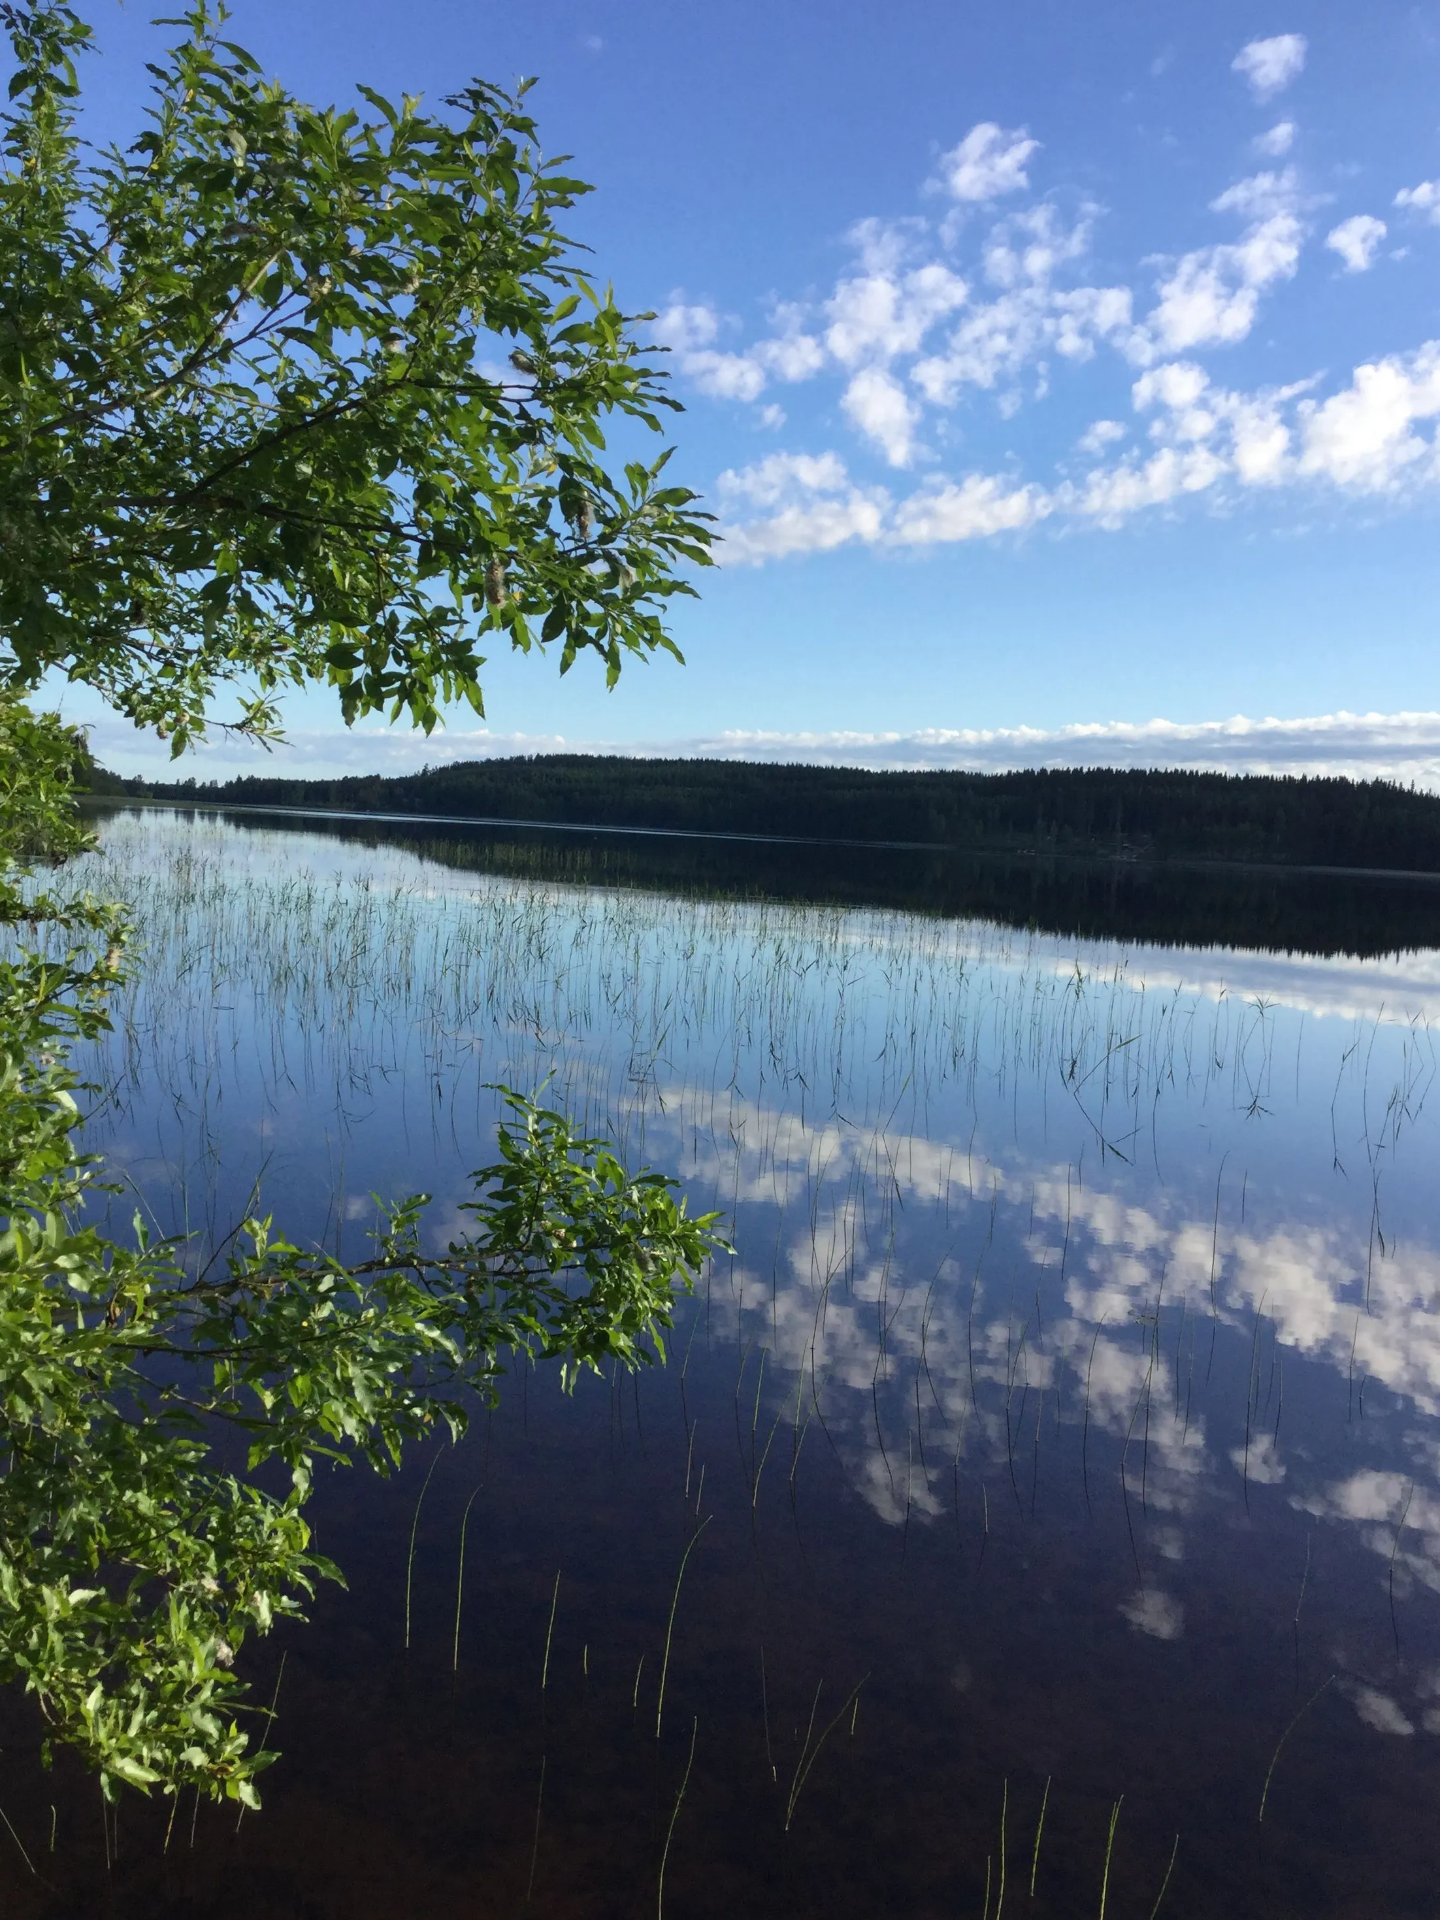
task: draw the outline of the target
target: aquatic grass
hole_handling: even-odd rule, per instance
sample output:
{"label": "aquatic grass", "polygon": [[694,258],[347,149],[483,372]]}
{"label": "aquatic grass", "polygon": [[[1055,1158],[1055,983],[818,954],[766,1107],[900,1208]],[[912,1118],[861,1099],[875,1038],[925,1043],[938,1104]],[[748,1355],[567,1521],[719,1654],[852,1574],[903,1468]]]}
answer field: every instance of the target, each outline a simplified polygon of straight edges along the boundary
{"label": "aquatic grass", "polygon": [[[27,1869],[32,1877],[40,1878],[38,1871],[7,1813],[0,1806],[0,1817],[16,1846]],[[52,1853],[53,1851],[53,1832],[52,1834]]]}
{"label": "aquatic grass", "polygon": [[1160,1889],[1148,1920],[1156,1920],[1171,1880],[1177,1855],[1180,1835],[1177,1831],[1172,1847],[1172,1851]]}
{"label": "aquatic grass", "polygon": [[[818,1418],[839,1471],[879,1473],[875,1509],[902,1529],[901,1558],[950,1499],[961,1540],[961,1465],[981,1493],[978,1576],[989,1545],[988,1479],[1004,1458],[1017,1502],[1051,1522],[1053,1480],[1077,1465],[1098,1522],[1114,1514],[1109,1447],[1119,1443],[1122,1502],[1138,1569],[1127,1446],[1142,1437],[1141,1512],[1166,1499],[1160,1478],[1169,1399],[1160,1310],[1174,1308],[1174,1425],[1212,1448],[1240,1439],[1233,1396],[1249,1331],[1244,1488],[1262,1402],[1285,1390],[1276,1316],[1265,1389],[1263,1328],[1236,1326],[1230,1222],[1221,1173],[1193,1170],[1194,1268],[1171,1295],[1163,1273],[1144,1352],[1120,1399],[1105,1363],[1136,1353],[1105,1299],[1083,1314],[1063,1302],[1099,1284],[1089,1199],[1096,1177],[1076,1148],[1069,1074],[1097,1125],[1101,1163],[1165,1111],[1171,1085],[1242,1115],[1266,1089],[1269,1014],[1188,991],[1143,994],[1118,961],[1061,971],[1044,937],[776,904],[677,901],[510,882],[459,883],[381,854],[374,884],[292,873],[235,878],[217,833],[183,871],[158,838],[131,852],[141,920],[159,971],[128,995],[98,1064],[116,1100],[155,1124],[191,1223],[228,1222],[227,1187],[253,1171],[226,1159],[239,1071],[280,1180],[296,1115],[329,1114],[314,1150],[328,1212],[322,1235],[345,1231],[345,1179],[362,1185],[365,1112],[383,1101],[397,1160],[475,1165],[493,1119],[489,1082],[552,1075],[555,1099],[650,1152],[700,1193],[733,1196],[742,1253],[707,1276],[677,1370],[687,1433],[683,1497],[699,1521],[706,1479],[684,1393],[691,1350],[705,1312],[704,1347],[736,1345],[736,1440],[753,1516],[780,1419],[792,1427],[791,1494],[810,1417]],[[1360,1078],[1386,1055],[1368,1025],[1331,1115],[1345,1136],[1350,1100],[1365,1101],[1375,1151],[1410,1123]],[[1039,1201],[1035,1167],[1006,1155],[1006,1131],[1045,1090],[1065,1129]],[[1195,1383],[1195,1333],[1208,1302],[1213,1334],[1223,1333],[1225,1400]],[[1023,1302],[1035,1280],[1034,1325],[1003,1316],[1006,1261],[987,1249],[1023,1242],[1011,1291]],[[680,1589],[696,1528],[672,1594],[655,1710],[659,1736]],[[471,1492],[462,1517],[451,1653],[457,1672]],[[435,1455],[413,1512],[406,1569],[406,1647],[421,1510]],[[628,1418],[618,1378],[611,1408],[625,1458]],[[1429,1041],[1420,1035],[1404,1068],[1418,1088]],[[997,1508],[997,1547],[1004,1570],[1015,1525]],[[1016,1480],[1021,1451],[1033,1452],[1028,1501]],[[1033,1885],[1050,1788],[1047,1782],[1031,1863]],[[546,1691],[558,1584],[540,1677]],[[1375,1238],[1375,1303],[1387,1270]],[[1033,1437],[1024,1427],[1030,1390],[1038,1395]],[[1350,1387],[1361,1361],[1355,1317]]]}
{"label": "aquatic grass", "polygon": [[543,1697],[547,1687],[554,1627],[558,1605],[558,1597],[561,1579],[561,1570],[557,1569],[552,1594],[552,1602],[548,1620],[543,1656],[540,1689]]}
{"label": "aquatic grass", "polygon": [[467,1529],[471,1509],[482,1488],[478,1484],[472,1491],[463,1510],[458,1549],[456,1596],[452,1653],[452,1673],[457,1673],[460,1638]]}
{"label": "aquatic grass", "polygon": [[1283,1749],[1300,1722],[1337,1678],[1333,1672],[1321,1684],[1287,1724],[1282,1732],[1272,1755],[1265,1777],[1257,1817],[1257,1824],[1263,1823],[1269,1793],[1276,1766]]}
{"label": "aquatic grass", "polygon": [[[677,1573],[668,1617],[657,1697],[655,1725],[655,1738],[660,1739],[665,1692],[675,1620],[681,1585],[690,1555],[712,1516],[707,1515],[695,1530],[685,1548]],[[637,1671],[636,1691],[638,1696],[639,1675]]]}
{"label": "aquatic grass", "polygon": [[817,1685],[806,1733],[788,1794],[784,1830],[788,1833],[792,1824],[799,1796],[830,1734],[853,1706],[857,1705],[860,1693],[870,1677],[867,1671],[847,1695],[838,1710],[816,1738],[814,1728],[824,1678]]}
{"label": "aquatic grass", "polygon": [[692,1734],[686,1764],[671,1812],[660,1862],[657,1883],[657,1920],[663,1920],[664,1879],[675,1828],[692,1770],[698,1731],[698,1715],[692,1721]]}
{"label": "aquatic grass", "polygon": [[1034,1845],[1032,1853],[1031,1868],[1029,1883],[1029,1896],[1033,1900],[1035,1895],[1041,1843],[1051,1784],[1051,1776],[1047,1775],[1043,1791],[1041,1804],[1037,1821]]}
{"label": "aquatic grass", "polygon": [[408,1653],[411,1643],[413,1574],[419,1522],[422,1505],[445,1444],[442,1440],[433,1457],[416,1501],[410,1533],[406,1564],[404,1612],[404,1648]]}
{"label": "aquatic grass", "polygon": [[[268,1744],[269,1736],[277,1717],[279,1697],[288,1651],[282,1650],[269,1709],[265,1714],[258,1751],[263,1754]],[[238,1835],[247,1808],[242,1800],[238,1810],[235,1831]],[[167,1826],[165,1849],[168,1850],[169,1830]],[[193,1826],[192,1822],[192,1843],[193,1839]]]}
{"label": "aquatic grass", "polygon": [[1115,1836],[1124,1797],[1123,1793],[1114,1804],[1110,1815],[1102,1878],[1099,1907],[1099,1920],[1105,1920],[1108,1897],[1110,1876]]}

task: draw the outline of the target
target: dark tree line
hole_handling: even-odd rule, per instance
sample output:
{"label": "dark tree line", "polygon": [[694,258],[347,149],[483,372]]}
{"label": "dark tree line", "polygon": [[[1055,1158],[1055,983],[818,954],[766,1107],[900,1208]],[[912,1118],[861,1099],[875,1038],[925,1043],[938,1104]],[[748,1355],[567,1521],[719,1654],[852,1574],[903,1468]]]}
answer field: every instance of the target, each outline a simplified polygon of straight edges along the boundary
{"label": "dark tree line", "polygon": [[1384,781],[1145,770],[1037,770],[992,774],[956,772],[877,772],[825,766],[555,755],[474,761],[397,777],[363,776],[321,781],[254,776],[210,784],[127,782],[95,770],[95,791],[241,804],[845,840],[906,842],[971,850],[1136,856],[1440,872],[1440,797]]}

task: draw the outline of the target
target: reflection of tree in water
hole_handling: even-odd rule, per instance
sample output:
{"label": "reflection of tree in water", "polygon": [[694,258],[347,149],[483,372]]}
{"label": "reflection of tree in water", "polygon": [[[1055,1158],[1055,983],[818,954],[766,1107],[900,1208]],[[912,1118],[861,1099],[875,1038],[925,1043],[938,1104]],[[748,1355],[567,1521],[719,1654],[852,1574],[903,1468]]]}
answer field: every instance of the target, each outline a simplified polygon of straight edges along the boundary
{"label": "reflection of tree in water", "polygon": [[[804,845],[573,829],[491,828],[388,819],[307,816],[305,827],[370,847],[395,846],[456,870],[603,887],[658,888],[700,895],[893,908],[947,918],[978,917],[1062,936],[1322,954],[1380,955],[1440,946],[1440,879],[1073,857],[950,854],[852,845]],[[223,816],[236,826],[264,833],[275,824],[263,814],[228,809]]]}

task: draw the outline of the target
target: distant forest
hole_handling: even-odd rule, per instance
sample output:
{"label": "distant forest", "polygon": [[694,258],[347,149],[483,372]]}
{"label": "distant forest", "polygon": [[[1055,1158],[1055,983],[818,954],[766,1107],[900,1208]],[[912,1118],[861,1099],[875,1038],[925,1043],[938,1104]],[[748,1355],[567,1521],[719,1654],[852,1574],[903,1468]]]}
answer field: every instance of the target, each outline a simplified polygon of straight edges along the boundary
{"label": "distant forest", "polygon": [[568,755],[476,760],[398,777],[364,776],[321,781],[249,776],[221,783],[160,783],[121,779],[96,767],[90,781],[95,794],[260,807],[284,807],[866,842],[897,842],[962,850],[1326,866],[1440,872],[1440,797],[1383,781],[1144,770],[1042,770],[1001,773],[870,771],[828,766]]}

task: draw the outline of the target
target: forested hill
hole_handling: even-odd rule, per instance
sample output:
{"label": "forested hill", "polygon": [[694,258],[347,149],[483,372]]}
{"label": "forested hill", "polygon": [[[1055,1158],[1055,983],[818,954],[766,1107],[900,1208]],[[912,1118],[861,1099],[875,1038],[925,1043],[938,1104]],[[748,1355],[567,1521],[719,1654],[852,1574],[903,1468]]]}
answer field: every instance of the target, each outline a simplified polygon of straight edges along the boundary
{"label": "forested hill", "polygon": [[1440,797],[1382,781],[1246,776],[1176,771],[1048,770],[985,774],[957,772],[875,772],[827,766],[567,755],[469,761],[408,776],[309,780],[251,777],[213,784],[126,782],[95,769],[94,791],[175,800],[812,838],[910,842],[970,849],[1197,858],[1440,872]]}

